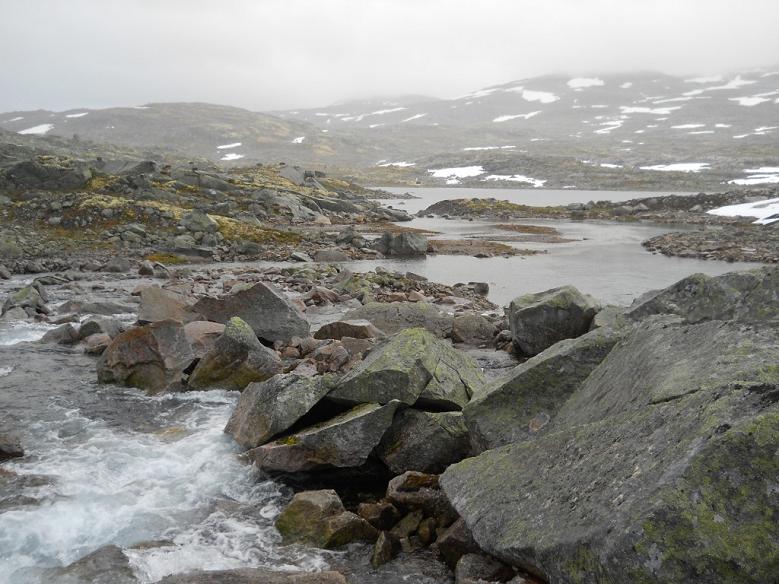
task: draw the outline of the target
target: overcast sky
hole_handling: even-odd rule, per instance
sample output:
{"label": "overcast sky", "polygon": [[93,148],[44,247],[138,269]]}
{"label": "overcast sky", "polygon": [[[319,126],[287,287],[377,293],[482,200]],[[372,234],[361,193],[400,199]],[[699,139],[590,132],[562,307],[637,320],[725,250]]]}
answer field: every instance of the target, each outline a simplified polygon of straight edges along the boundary
{"label": "overcast sky", "polygon": [[454,97],[485,86],[548,73],[600,73],[650,69],[676,74],[709,74],[779,64],[779,0],[202,0],[0,0],[0,111],[41,108],[60,110],[72,108],[140,104],[156,101],[208,101],[259,110],[315,107],[346,99],[382,95],[415,94]]}

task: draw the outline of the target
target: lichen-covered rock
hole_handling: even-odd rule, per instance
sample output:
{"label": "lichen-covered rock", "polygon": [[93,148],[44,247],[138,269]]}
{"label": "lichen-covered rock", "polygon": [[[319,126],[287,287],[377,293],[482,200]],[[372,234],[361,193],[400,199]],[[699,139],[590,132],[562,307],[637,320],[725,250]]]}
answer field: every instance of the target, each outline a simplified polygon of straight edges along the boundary
{"label": "lichen-covered rock", "polygon": [[268,342],[280,341],[289,341],[295,336],[303,338],[309,336],[309,324],[298,308],[273,286],[263,283],[257,283],[250,287],[235,287],[233,293],[218,298],[206,297],[199,300],[193,308],[195,312],[204,316],[206,320],[223,323],[236,316],[247,322],[255,332],[256,336]]}
{"label": "lichen-covered rock", "polygon": [[620,338],[621,334],[607,328],[601,328],[577,338],[563,340],[500,376],[476,393],[463,410],[466,425],[470,431],[473,444],[483,450],[526,439],[545,429],[558,410],[571,395],[603,360]]}
{"label": "lichen-covered rock", "polygon": [[375,404],[362,404],[326,422],[305,429],[296,433],[250,450],[245,455],[262,470],[278,473],[290,473],[359,467],[364,464],[392,422],[394,414],[401,402],[394,401],[385,405]]}
{"label": "lichen-covered rock", "polygon": [[776,322],[779,317],[779,267],[773,266],[754,270],[730,273],[715,277],[708,276],[704,274],[694,274],[662,290],[647,293],[635,301],[626,312],[626,318],[639,320],[655,314],[674,314],[682,316],[687,322],[693,323],[708,320],[726,320],[735,319],[747,322]]}
{"label": "lichen-covered rock", "polygon": [[276,520],[276,525],[286,544],[295,543],[304,543],[326,549],[336,548],[355,541],[374,541],[378,534],[377,530],[359,516],[346,510],[335,491],[328,489],[326,490],[300,492],[295,495]]}
{"label": "lichen-covered rock", "polygon": [[282,371],[282,362],[277,354],[260,343],[251,327],[239,317],[233,317],[227,322],[223,333],[215,342],[213,348],[206,353],[198,363],[187,381],[187,388],[199,390],[213,388],[242,391],[249,383],[267,380]]}
{"label": "lichen-covered rock", "polygon": [[240,445],[246,448],[254,448],[263,444],[290,427],[307,413],[325,396],[332,386],[332,380],[326,376],[302,377],[295,374],[277,375],[262,383],[252,383],[243,391],[236,407],[225,429]]}
{"label": "lichen-covered rock", "polygon": [[692,325],[647,322],[617,345],[559,411],[546,435],[491,450],[449,467],[441,477],[441,485],[483,549],[502,560],[562,584],[608,582],[715,582],[754,583],[772,581],[779,561],[776,478],[779,474],[779,368],[779,334],[775,327],[713,321]]}
{"label": "lichen-covered rock", "polygon": [[361,319],[368,320],[384,333],[391,335],[409,328],[422,328],[441,338],[449,336],[452,330],[453,316],[444,313],[431,304],[424,302],[400,302],[386,303],[370,302],[362,306],[350,311],[344,316],[344,320],[354,320]]}
{"label": "lichen-covered rock", "polygon": [[24,287],[17,291],[9,294],[3,304],[2,315],[15,308],[19,308],[25,311],[28,316],[33,316],[37,314],[48,314],[50,311],[46,304],[48,300],[44,287],[33,284]]}
{"label": "lichen-covered rock", "polygon": [[496,333],[496,326],[480,314],[468,314],[455,317],[453,320],[451,336],[453,342],[458,343],[463,343],[476,346],[482,346],[492,342]]}
{"label": "lichen-covered rock", "polygon": [[425,330],[417,328],[402,331],[372,351],[365,360],[343,377],[329,397],[333,400],[351,404],[375,402],[386,403],[392,400],[398,400],[408,405],[420,404],[451,410],[461,409],[469,400],[473,392],[484,383],[478,367],[471,357],[453,348],[446,342],[438,339]]}
{"label": "lichen-covered rock", "polygon": [[461,460],[470,454],[471,447],[468,432],[461,412],[426,412],[408,408],[397,413],[392,425],[384,436],[376,451],[378,456],[394,474],[400,474],[406,471],[418,471],[428,473],[440,473],[449,465]]}
{"label": "lichen-covered rock", "polygon": [[219,229],[218,223],[206,213],[200,210],[195,209],[190,212],[183,215],[180,221],[181,226],[191,232],[214,233]]}
{"label": "lichen-covered rock", "polygon": [[183,372],[195,358],[181,322],[172,320],[164,320],[146,326],[133,328],[117,336],[104,352],[97,365],[98,380],[102,383],[117,383],[136,387],[153,392],[161,391],[170,384],[181,380]]}
{"label": "lichen-covered rock", "polygon": [[150,286],[140,290],[140,305],[138,311],[138,323],[150,323],[168,319],[177,320],[185,323],[199,319],[198,315],[193,312],[192,307],[195,303],[194,299],[174,291],[161,288],[157,286]]}
{"label": "lichen-covered rock", "polygon": [[507,313],[514,346],[526,355],[536,355],[560,340],[577,337],[587,332],[598,309],[597,303],[590,297],[583,294],[570,285],[534,294],[528,294],[515,298],[510,304]]}

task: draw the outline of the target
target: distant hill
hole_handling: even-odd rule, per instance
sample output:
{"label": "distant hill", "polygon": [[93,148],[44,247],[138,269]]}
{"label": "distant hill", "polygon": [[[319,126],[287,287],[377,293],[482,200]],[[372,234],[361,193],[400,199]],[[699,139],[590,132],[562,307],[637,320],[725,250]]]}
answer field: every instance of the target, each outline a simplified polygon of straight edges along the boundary
{"label": "distant hill", "polygon": [[714,189],[733,181],[758,183],[779,182],[779,175],[769,172],[779,165],[779,68],[704,78],[682,78],[656,73],[536,77],[478,90],[461,97],[449,100],[418,96],[352,101],[315,109],[260,113],[232,107],[195,103],[149,104],[141,107],[92,110],[11,112],[0,115],[0,128],[11,131],[65,136],[143,148],[162,147],[187,155],[235,164],[292,160],[309,165],[348,168],[363,179],[378,183],[540,186],[558,188]]}

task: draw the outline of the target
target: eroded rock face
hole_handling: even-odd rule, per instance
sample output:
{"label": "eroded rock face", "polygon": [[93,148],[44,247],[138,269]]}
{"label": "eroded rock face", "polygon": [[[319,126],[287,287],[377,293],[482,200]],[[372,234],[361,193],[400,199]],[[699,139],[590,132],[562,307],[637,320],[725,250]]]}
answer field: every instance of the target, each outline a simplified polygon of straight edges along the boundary
{"label": "eroded rock face", "polygon": [[390,425],[400,402],[394,401],[385,405],[375,404],[362,404],[328,421],[248,451],[245,455],[257,464],[259,468],[270,472],[283,473],[292,473],[340,468],[354,468],[363,465]]}
{"label": "eroded rock face", "polygon": [[304,377],[294,374],[277,375],[262,383],[252,383],[242,392],[241,397],[225,429],[240,445],[246,448],[254,448],[267,442],[277,435],[289,428],[302,417],[325,396],[332,386],[332,380],[326,376]]}
{"label": "eroded rock face", "polygon": [[199,390],[215,388],[242,391],[249,383],[263,381],[280,372],[282,368],[281,360],[277,354],[260,343],[251,327],[239,317],[233,317],[227,322],[223,333],[216,341],[213,346],[200,360],[187,381],[187,388]]}
{"label": "eroded rock face", "polygon": [[563,339],[577,337],[587,332],[598,309],[597,303],[590,297],[583,294],[570,285],[544,292],[517,297],[509,304],[508,315],[513,344],[525,355],[533,356]]}
{"label": "eroded rock face", "polygon": [[329,397],[334,400],[351,404],[378,402],[383,404],[395,399],[408,405],[420,404],[442,409],[454,410],[461,409],[469,400],[473,392],[484,383],[482,376],[476,363],[467,355],[451,347],[447,342],[437,339],[427,331],[418,328],[403,331],[373,350],[365,360],[343,377]]}
{"label": "eroded rock face", "polygon": [[545,435],[485,452],[448,468],[442,476],[441,485],[483,549],[503,560],[559,583],[725,581],[739,583],[771,581],[776,570],[779,502],[774,486],[779,467],[776,451],[779,446],[779,335],[775,327],[712,321],[693,325],[647,322],[616,346],[558,412]]}
{"label": "eroded rock face", "polygon": [[463,410],[466,425],[470,431],[473,442],[481,451],[529,438],[545,430],[561,406],[603,360],[623,335],[610,329],[601,328],[575,339],[563,340],[500,376],[475,394]]}
{"label": "eroded rock face", "polygon": [[384,333],[391,335],[409,328],[422,328],[441,338],[449,336],[452,330],[453,317],[442,312],[437,307],[425,302],[401,302],[385,303],[371,302],[349,312],[344,316],[344,320],[364,319],[369,321]]}
{"label": "eroded rock face", "polygon": [[97,364],[98,381],[102,383],[117,383],[136,387],[153,392],[162,391],[170,384],[181,380],[183,371],[193,362],[194,355],[181,322],[172,320],[164,320],[146,326],[133,328],[118,335],[106,349]]}
{"label": "eroded rock face", "polygon": [[355,541],[374,541],[379,533],[364,519],[353,513],[346,511],[340,499],[333,489],[298,492],[276,520],[276,526],[286,543],[304,543],[318,547],[330,549],[339,547]]}
{"label": "eroded rock face", "polygon": [[298,308],[273,286],[263,283],[257,283],[250,287],[236,287],[235,292],[218,298],[207,297],[199,300],[194,307],[195,312],[204,316],[206,320],[223,323],[236,316],[247,322],[254,331],[257,337],[269,342],[278,341],[289,341],[294,337],[309,337],[309,324]]}

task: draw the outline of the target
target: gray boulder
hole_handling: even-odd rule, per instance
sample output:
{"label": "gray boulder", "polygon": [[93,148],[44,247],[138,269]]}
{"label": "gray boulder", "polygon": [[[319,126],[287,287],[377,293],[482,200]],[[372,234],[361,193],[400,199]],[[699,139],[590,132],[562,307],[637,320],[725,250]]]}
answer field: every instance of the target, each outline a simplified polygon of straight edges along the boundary
{"label": "gray boulder", "polygon": [[426,302],[403,302],[385,303],[371,302],[348,312],[344,317],[344,320],[368,320],[384,333],[389,334],[394,334],[409,328],[423,328],[441,338],[449,336],[452,330],[453,317],[441,311],[436,307]]}
{"label": "gray boulder", "polygon": [[337,248],[330,248],[326,249],[321,249],[316,251],[312,259],[316,262],[338,262],[349,261],[352,259],[341,250]]}
{"label": "gray boulder", "polygon": [[469,314],[458,316],[453,319],[451,335],[452,341],[456,343],[462,343],[475,346],[481,346],[492,343],[497,332],[494,324],[481,315],[475,314]]}
{"label": "gray boulder", "polygon": [[118,335],[106,349],[97,364],[98,381],[102,383],[117,383],[140,388],[152,392],[162,391],[170,384],[181,380],[183,372],[193,361],[194,355],[181,323],[173,320],[165,320],[141,327],[136,327]]}
{"label": "gray boulder", "polygon": [[68,345],[76,344],[79,340],[78,330],[71,323],[65,323],[51,330],[47,331],[39,341],[41,343]]}
{"label": "gray boulder", "polygon": [[754,583],[771,581],[776,575],[779,501],[774,488],[779,467],[776,453],[779,446],[779,335],[774,327],[712,321],[694,325],[647,322],[616,346],[559,411],[546,435],[491,450],[447,468],[440,481],[449,499],[473,531],[474,538],[484,550],[502,560],[562,584],[608,582],[713,582]]}
{"label": "gray boulder", "polygon": [[251,327],[238,317],[233,317],[226,323],[223,334],[217,339],[213,346],[200,360],[187,381],[187,389],[199,390],[217,388],[242,391],[249,383],[263,381],[280,372],[282,368],[281,360],[277,354],[260,343]]}
{"label": "gray boulder", "polygon": [[428,248],[428,243],[427,238],[420,234],[408,232],[394,234],[386,231],[374,244],[373,248],[385,255],[390,256],[410,257],[419,256],[425,256]]}
{"label": "gray boulder", "polygon": [[140,305],[138,311],[138,322],[144,324],[168,319],[177,320],[185,323],[195,320],[199,320],[192,307],[195,303],[194,299],[174,291],[164,289],[157,286],[150,286],[140,290]]}
{"label": "gray boulder", "polygon": [[97,316],[88,318],[80,324],[78,331],[78,340],[83,340],[92,335],[99,334],[105,334],[112,338],[114,338],[122,332],[123,328],[120,322],[114,319]]}
{"label": "gray boulder", "polygon": [[332,386],[330,378],[325,376],[303,377],[293,374],[277,375],[262,383],[252,383],[243,391],[236,407],[231,416],[225,429],[240,445],[246,448],[258,447],[289,428],[307,413],[325,396]]}
{"label": "gray boulder", "polygon": [[375,404],[362,404],[324,423],[307,428],[299,432],[248,451],[245,455],[262,470],[278,473],[292,473],[325,470],[337,468],[355,468],[364,464],[392,422],[394,414],[401,402],[394,401],[386,405]]}
{"label": "gray boulder", "polygon": [[343,377],[336,388],[330,393],[329,398],[342,403],[353,404],[374,402],[383,403],[398,400],[408,405],[420,404],[446,410],[459,410],[468,402],[473,392],[484,383],[480,370],[471,357],[453,348],[446,342],[438,339],[424,329],[416,328],[403,331],[376,348],[357,366]]}
{"label": "gray boulder", "polygon": [[560,340],[577,337],[587,332],[599,308],[594,299],[581,293],[571,285],[539,293],[524,295],[516,298],[510,303],[507,313],[514,345],[525,355],[536,355]]}
{"label": "gray boulder", "polygon": [[440,473],[448,466],[470,455],[470,442],[468,432],[461,412],[425,412],[410,408],[397,412],[393,423],[376,449],[376,454],[395,475],[410,471],[418,471],[428,473]]}
{"label": "gray boulder", "polygon": [[31,316],[38,314],[48,314],[50,311],[46,304],[48,300],[44,287],[33,284],[25,287],[13,293],[10,293],[3,304],[2,311],[3,316],[7,312],[15,308],[19,308],[25,311],[26,315]]}
{"label": "gray boulder", "polygon": [[237,287],[233,293],[218,298],[206,297],[199,300],[194,307],[195,312],[204,316],[206,320],[223,323],[235,316],[239,317],[250,325],[257,337],[269,342],[280,341],[289,341],[295,336],[303,338],[309,336],[309,324],[298,308],[273,286],[262,282],[249,287]]}
{"label": "gray boulder", "polygon": [[206,213],[200,210],[193,210],[181,216],[180,225],[190,232],[214,233],[218,231],[219,227],[218,223]]}
{"label": "gray boulder", "polygon": [[598,329],[578,338],[563,340],[500,376],[476,393],[463,410],[466,425],[470,431],[474,445],[483,450],[530,438],[546,428],[559,409],[603,360],[622,336],[611,329]]}

